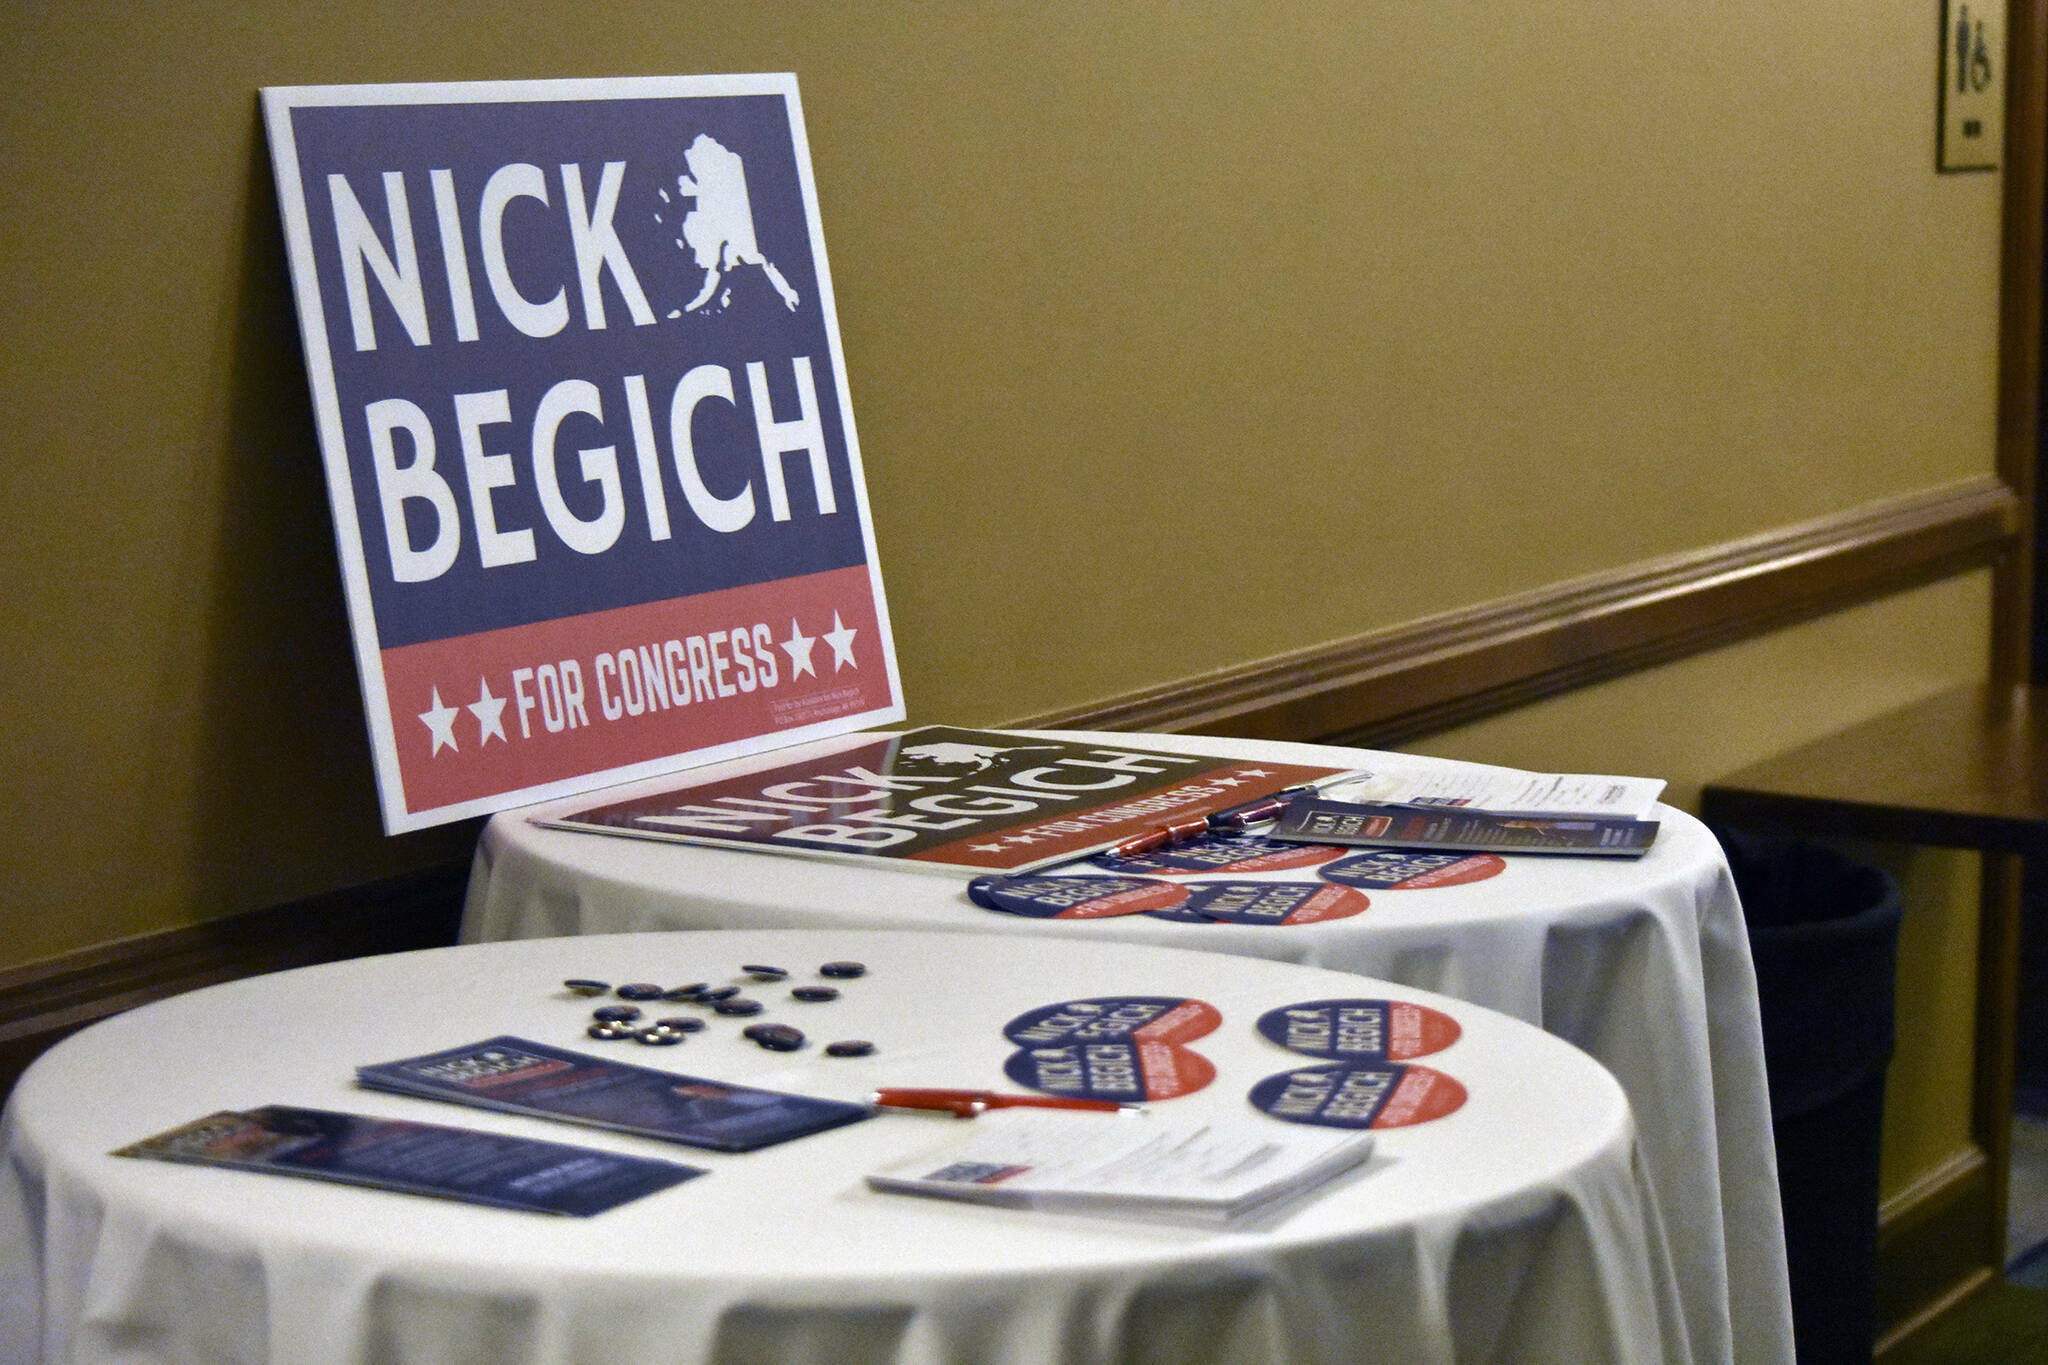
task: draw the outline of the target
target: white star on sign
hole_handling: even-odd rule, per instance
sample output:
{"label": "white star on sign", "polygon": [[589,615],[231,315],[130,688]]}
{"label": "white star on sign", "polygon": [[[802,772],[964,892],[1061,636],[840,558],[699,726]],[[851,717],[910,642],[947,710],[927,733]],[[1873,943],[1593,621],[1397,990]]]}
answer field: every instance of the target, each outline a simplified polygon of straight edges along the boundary
{"label": "white star on sign", "polygon": [[852,652],[852,642],[857,630],[843,626],[839,613],[834,613],[834,630],[822,636],[832,648],[835,675],[842,666],[858,668]]}
{"label": "white star on sign", "polygon": [[446,706],[438,696],[438,687],[434,687],[432,694],[433,707],[429,710],[419,714],[419,718],[428,726],[432,735],[432,745],[429,755],[437,754],[442,747],[459,750],[453,730],[454,723],[459,713],[457,708]]}
{"label": "white star on sign", "polygon": [[508,699],[495,697],[489,692],[487,679],[480,678],[480,696],[478,701],[467,705],[467,709],[477,718],[480,730],[480,746],[494,735],[502,741],[510,742],[502,725],[502,712]]}
{"label": "white star on sign", "polygon": [[817,675],[811,661],[811,651],[815,643],[815,637],[807,637],[802,634],[797,622],[793,617],[791,637],[780,645],[789,655],[792,665],[792,677],[810,673],[815,679]]}

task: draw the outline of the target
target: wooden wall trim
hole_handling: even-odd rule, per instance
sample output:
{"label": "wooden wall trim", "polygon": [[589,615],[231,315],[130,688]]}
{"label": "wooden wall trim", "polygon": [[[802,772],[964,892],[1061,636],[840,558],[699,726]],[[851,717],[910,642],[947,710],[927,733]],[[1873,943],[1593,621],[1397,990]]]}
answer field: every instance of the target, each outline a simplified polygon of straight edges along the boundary
{"label": "wooden wall trim", "polygon": [[1919,1334],[1964,1300],[1996,1280],[2000,1263],[1997,1250],[1984,1245],[1992,1206],[2003,1202],[1989,1158],[1982,1149],[1971,1146],[1880,1206],[1876,1275],[1876,1359],[1880,1364],[1913,1346]]}
{"label": "wooden wall trim", "polygon": [[1698,550],[1657,559],[1133,694],[1008,722],[1012,728],[1206,733],[1384,747],[2003,560],[2012,548],[2022,522],[2019,500],[2001,479],[1985,476]]}
{"label": "wooden wall trim", "polygon": [[77,1029],[130,1008],[199,987],[251,975],[372,954],[448,945],[456,941],[469,867],[466,859],[300,901],[101,945],[0,973],[0,1097],[39,1052]]}

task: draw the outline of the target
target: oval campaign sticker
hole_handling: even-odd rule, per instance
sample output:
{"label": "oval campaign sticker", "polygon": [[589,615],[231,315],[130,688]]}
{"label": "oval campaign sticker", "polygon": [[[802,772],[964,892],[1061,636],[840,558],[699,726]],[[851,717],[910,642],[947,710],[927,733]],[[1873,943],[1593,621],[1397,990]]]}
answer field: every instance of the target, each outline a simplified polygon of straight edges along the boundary
{"label": "oval campaign sticker", "polygon": [[1347,850],[1335,846],[1283,842],[1257,834],[1215,832],[1135,857],[1118,857],[1112,854],[1098,855],[1093,861],[1099,866],[1116,873],[1144,873],[1170,875],[1190,875],[1212,873],[1244,875],[1259,872],[1291,870],[1316,866],[1342,856]]}
{"label": "oval campaign sticker", "polygon": [[1270,1116],[1297,1123],[1356,1129],[1383,1129],[1424,1123],[1456,1112],[1468,1098],[1464,1085],[1451,1076],[1414,1064],[1388,1062],[1379,1064],[1353,1063],[1300,1068],[1263,1079],[1247,1096],[1252,1105]]}
{"label": "oval campaign sticker", "polygon": [[1027,1088],[1056,1094],[1129,1103],[1170,1099],[1202,1089],[1215,1079],[1214,1064],[1198,1053],[1171,1043],[1126,1039],[1021,1049],[1005,1062],[1005,1073],[1012,1081]]}
{"label": "oval campaign sticker", "polygon": [[978,876],[968,883],[967,894],[977,904],[994,911],[1040,918],[1079,919],[1111,917],[1172,909],[1187,901],[1187,891],[1182,885],[1139,877],[1085,876],[1063,877],[1022,875],[1010,876]]}
{"label": "oval campaign sticker", "polygon": [[1405,1061],[1443,1050],[1459,1038],[1462,1030],[1456,1020],[1439,1010],[1411,1002],[1380,999],[1329,999],[1303,1002],[1271,1010],[1257,1020],[1258,1031],[1270,1041],[1295,1052],[1334,1061]]}
{"label": "oval campaign sticker", "polygon": [[1328,881],[1370,889],[1401,890],[1428,889],[1465,884],[1485,880],[1500,874],[1507,864],[1496,854],[1438,853],[1390,849],[1350,857],[1320,867],[1317,874]]}
{"label": "oval campaign sticker", "polygon": [[1078,999],[1040,1007],[1015,1018],[1003,1027],[1004,1037],[1021,1048],[1005,1063],[1005,1074],[1018,1085],[1053,1093],[1131,1103],[1172,1098],[1204,1088],[1216,1076],[1213,1062],[1181,1045],[1211,1033],[1223,1022],[1220,1012],[1207,1002],[1186,997],[1128,996]]}
{"label": "oval campaign sticker", "polygon": [[1021,1047],[1073,1042],[1081,1043],[1127,1039],[1178,1044],[1188,1042],[1213,1032],[1223,1022],[1220,1012],[1208,1002],[1185,997],[1133,996],[1077,999],[1039,1007],[1014,1018],[1002,1028],[1005,1039]]}
{"label": "oval campaign sticker", "polygon": [[1323,883],[1286,883],[1223,881],[1188,883],[1188,900],[1181,906],[1159,917],[1194,922],[1225,923],[1259,926],[1286,926],[1311,924],[1354,916],[1369,908],[1370,901],[1359,891]]}

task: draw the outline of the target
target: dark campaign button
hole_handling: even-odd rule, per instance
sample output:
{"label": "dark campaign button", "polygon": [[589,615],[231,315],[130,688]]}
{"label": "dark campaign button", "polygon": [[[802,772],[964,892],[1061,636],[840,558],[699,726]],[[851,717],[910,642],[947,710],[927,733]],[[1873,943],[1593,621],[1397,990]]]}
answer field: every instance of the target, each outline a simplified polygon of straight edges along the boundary
{"label": "dark campaign button", "polygon": [[698,1002],[715,1004],[737,996],[740,988],[736,986],[722,986],[720,987],[706,987],[698,991],[695,998]]}
{"label": "dark campaign button", "polygon": [[757,964],[744,964],[741,969],[754,979],[760,981],[779,981],[788,977],[788,971],[780,967]]}
{"label": "dark campaign button", "polygon": [[684,1034],[680,1031],[669,1029],[657,1025],[634,1032],[634,1038],[640,1043],[652,1046],[669,1046],[679,1044],[684,1041]]}
{"label": "dark campaign button", "polygon": [[652,1000],[662,998],[665,989],[652,983],[629,983],[616,987],[616,993],[620,998],[630,1000]]}
{"label": "dark campaign button", "polygon": [[709,982],[697,982],[663,991],[662,999],[673,1002],[686,1003],[700,1001],[705,990],[709,989]]}
{"label": "dark campaign button", "polygon": [[852,961],[835,961],[822,964],[818,970],[820,975],[830,978],[847,979],[863,976],[867,969],[864,964]]}
{"label": "dark campaign button", "polygon": [[642,1014],[642,1010],[636,1005],[611,1005],[597,1008],[592,1013],[593,1018],[602,1022],[624,1022],[638,1019]]}
{"label": "dark campaign button", "polygon": [[571,978],[564,981],[563,986],[572,993],[581,996],[593,996],[607,993],[611,988],[610,983],[599,980],[584,978]]}
{"label": "dark campaign button", "polygon": [[793,1051],[803,1047],[806,1037],[800,1030],[784,1024],[766,1023],[748,1026],[743,1032],[743,1036],[765,1048],[777,1051]]}
{"label": "dark campaign button", "polygon": [[617,1021],[599,1021],[588,1026],[586,1033],[591,1038],[608,1041],[620,1040],[632,1036],[635,1031],[629,1024]]}
{"label": "dark campaign button", "polygon": [[825,1052],[832,1057],[858,1057],[870,1055],[875,1051],[875,1044],[866,1040],[839,1040],[826,1045]]}
{"label": "dark campaign button", "polygon": [[717,1000],[713,1005],[713,1009],[721,1015],[746,1016],[757,1014],[763,1011],[764,1007],[759,1001],[743,997],[735,997]]}
{"label": "dark campaign button", "polygon": [[797,1000],[808,1002],[822,1002],[837,999],[840,993],[836,988],[828,986],[809,985],[793,987],[790,993]]}
{"label": "dark campaign button", "polygon": [[681,1033],[689,1033],[703,1030],[706,1026],[702,1019],[692,1016],[672,1016],[654,1020],[655,1026]]}

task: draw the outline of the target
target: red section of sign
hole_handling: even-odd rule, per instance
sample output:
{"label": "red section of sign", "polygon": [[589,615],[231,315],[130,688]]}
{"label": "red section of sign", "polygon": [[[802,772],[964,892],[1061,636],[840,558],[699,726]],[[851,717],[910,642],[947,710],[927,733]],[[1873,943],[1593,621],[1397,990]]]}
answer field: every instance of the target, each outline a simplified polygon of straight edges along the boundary
{"label": "red section of sign", "polygon": [[1394,1060],[1403,1060],[1436,1052],[1451,1045],[1461,1036],[1461,1027],[1453,1018],[1439,1010],[1407,1002],[1393,1001],[1388,1006],[1387,1055]]}
{"label": "red section of sign", "polygon": [[1463,1084],[1450,1076],[1421,1066],[1410,1065],[1372,1124],[1375,1129],[1415,1125],[1443,1117],[1462,1107],[1468,1096]]}
{"label": "red section of sign", "polygon": [[865,565],[825,573],[386,650],[381,659],[407,811],[417,813],[652,761],[890,706],[888,669]]}
{"label": "red section of sign", "polygon": [[1145,1098],[1157,1100],[1174,1098],[1203,1089],[1215,1079],[1216,1071],[1213,1062],[1200,1054],[1176,1045],[1155,1041],[1138,1040],[1137,1049]]}

